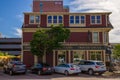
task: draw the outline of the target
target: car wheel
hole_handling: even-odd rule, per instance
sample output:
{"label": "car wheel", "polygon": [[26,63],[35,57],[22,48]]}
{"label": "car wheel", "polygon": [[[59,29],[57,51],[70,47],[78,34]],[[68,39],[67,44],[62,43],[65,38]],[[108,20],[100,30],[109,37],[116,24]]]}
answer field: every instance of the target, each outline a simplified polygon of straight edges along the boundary
{"label": "car wheel", "polygon": [[69,72],[67,70],[63,73],[67,76],[69,75]]}
{"label": "car wheel", "polygon": [[95,72],[91,69],[89,69],[88,72],[89,75],[93,75],[94,73]]}
{"label": "car wheel", "polygon": [[10,69],[9,74],[12,76],[13,75],[13,71],[11,70]]}
{"label": "car wheel", "polygon": [[41,75],[41,71],[39,69],[38,74],[39,75]]}

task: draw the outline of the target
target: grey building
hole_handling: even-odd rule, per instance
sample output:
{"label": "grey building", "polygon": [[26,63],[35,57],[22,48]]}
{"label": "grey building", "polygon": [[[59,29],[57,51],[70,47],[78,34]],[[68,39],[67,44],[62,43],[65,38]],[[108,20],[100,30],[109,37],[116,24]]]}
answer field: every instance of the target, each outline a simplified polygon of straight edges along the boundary
{"label": "grey building", "polygon": [[11,55],[16,55],[16,56],[21,54],[21,38],[0,38],[0,51],[3,52],[7,53]]}

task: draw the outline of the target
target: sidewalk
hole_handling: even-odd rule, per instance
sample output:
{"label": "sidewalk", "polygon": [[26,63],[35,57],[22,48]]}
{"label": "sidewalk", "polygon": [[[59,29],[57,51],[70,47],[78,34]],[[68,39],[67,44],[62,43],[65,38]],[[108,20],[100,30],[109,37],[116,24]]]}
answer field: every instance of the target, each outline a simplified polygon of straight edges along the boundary
{"label": "sidewalk", "polygon": [[104,73],[103,76],[108,77],[120,77],[120,71],[117,71],[109,72],[108,71]]}

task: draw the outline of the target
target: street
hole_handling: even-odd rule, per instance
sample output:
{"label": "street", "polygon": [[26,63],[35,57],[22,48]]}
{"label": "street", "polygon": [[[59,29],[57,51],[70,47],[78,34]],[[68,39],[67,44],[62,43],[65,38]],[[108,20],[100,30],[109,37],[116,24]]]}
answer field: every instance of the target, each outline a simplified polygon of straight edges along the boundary
{"label": "street", "polygon": [[16,74],[12,76],[8,75],[10,74],[4,74],[1,70],[0,75],[0,80],[120,80],[120,77],[105,76],[93,75],[92,76],[87,74],[82,74],[82,73],[78,75],[72,75],[66,76],[62,74],[55,74],[57,73],[50,75],[39,75],[28,73],[24,75],[22,74]]}

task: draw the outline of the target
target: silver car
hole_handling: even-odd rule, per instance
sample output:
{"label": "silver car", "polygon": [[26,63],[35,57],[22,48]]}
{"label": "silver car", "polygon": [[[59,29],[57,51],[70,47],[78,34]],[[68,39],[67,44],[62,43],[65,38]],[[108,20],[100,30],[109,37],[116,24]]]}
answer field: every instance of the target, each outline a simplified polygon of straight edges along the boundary
{"label": "silver car", "polygon": [[61,73],[65,74],[66,76],[70,74],[79,74],[81,71],[79,67],[79,66],[72,64],[59,64],[59,65],[54,67],[54,72]]}
{"label": "silver car", "polygon": [[3,69],[4,73],[10,73],[8,74],[13,75],[15,73],[21,73],[25,74],[27,70],[26,67],[26,65],[19,61],[10,61],[12,62],[8,62],[8,63],[4,65]]}
{"label": "silver car", "polygon": [[88,72],[88,74],[93,75],[95,73],[99,73],[99,75],[103,74],[106,70],[106,66],[105,65],[102,61],[88,60],[81,60],[78,65],[81,69],[82,72]]}

